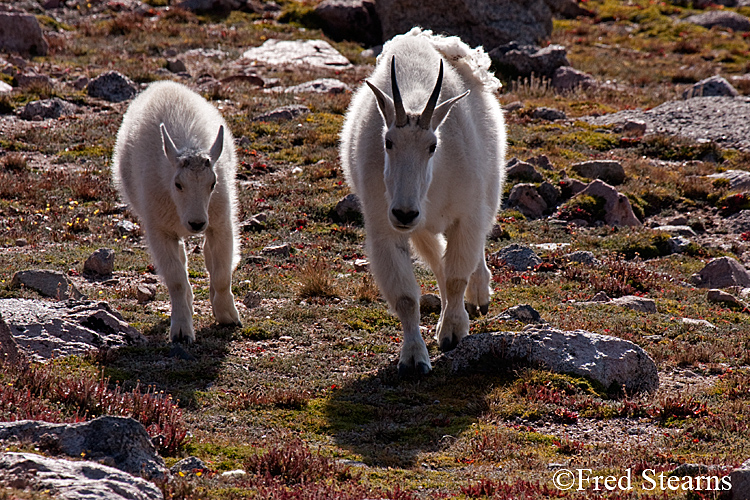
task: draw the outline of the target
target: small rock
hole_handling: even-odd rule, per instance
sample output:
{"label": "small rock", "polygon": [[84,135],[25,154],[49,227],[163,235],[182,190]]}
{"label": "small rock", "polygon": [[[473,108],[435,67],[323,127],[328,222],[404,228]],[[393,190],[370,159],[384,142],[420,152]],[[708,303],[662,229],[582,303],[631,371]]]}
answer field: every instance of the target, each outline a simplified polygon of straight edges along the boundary
{"label": "small rock", "polygon": [[542,182],[544,178],[535,168],[532,164],[518,160],[517,158],[513,158],[506,164],[506,178],[515,178],[525,180],[532,182]]}
{"label": "small rock", "polygon": [[569,66],[561,66],[555,70],[552,76],[552,86],[556,92],[561,93],[575,91],[581,89],[588,89],[597,87],[598,84],[595,78],[589,74]]}
{"label": "small rock", "polygon": [[120,236],[125,236],[135,234],[139,229],[138,225],[130,221],[123,220],[116,223],[116,230]]}
{"label": "small rock", "polygon": [[350,68],[352,65],[349,60],[337,51],[327,42],[323,40],[285,40],[269,39],[260,46],[249,49],[243,53],[243,58],[256,61],[269,66],[308,66],[312,68],[338,70]]}
{"label": "small rock", "polygon": [[523,271],[531,269],[541,264],[542,260],[537,255],[529,246],[518,244],[511,244],[496,252],[493,256],[499,261],[505,263],[505,265],[516,271]]}
{"label": "small rock", "polygon": [[167,59],[166,66],[167,70],[173,73],[187,73],[187,67],[185,63],[181,59],[175,58]]}
{"label": "small rock", "polygon": [[50,99],[40,100],[31,102],[22,107],[18,113],[19,117],[26,120],[33,120],[56,119],[62,116],[66,116],[74,114],[78,108],[75,105],[59,98],[55,97]]}
{"label": "small rock", "polygon": [[0,12],[0,49],[4,52],[17,52],[39,56],[45,56],[48,52],[49,46],[43,35],[41,27],[37,19],[34,15],[23,12]]}
{"label": "small rock", "polygon": [[553,44],[543,48],[533,45],[527,45],[514,41],[491,50],[488,55],[497,66],[510,73],[523,77],[537,76],[551,78],[558,68],[571,65],[567,59],[567,50],[564,46]]}
{"label": "small rock", "polygon": [[233,479],[245,477],[247,474],[244,470],[240,469],[236,469],[234,470],[226,471],[222,473],[221,473],[220,477],[223,479]]}
{"label": "small rock", "polygon": [[696,237],[697,235],[695,231],[689,226],[685,225],[665,225],[661,226],[658,226],[653,229],[656,231],[660,231],[668,233],[673,235],[677,235],[687,237]]}
{"label": "small rock", "polygon": [[750,273],[736,259],[727,256],[714,259],[708,264],[698,273],[692,275],[690,281],[699,288],[724,288],[732,286],[750,287]]}
{"label": "small rock", "polygon": [[423,314],[433,314],[431,313],[439,314],[442,308],[441,301],[440,297],[436,294],[428,293],[420,296],[420,313]]}
{"label": "small rock", "polygon": [[750,19],[747,17],[736,12],[727,10],[710,10],[705,13],[689,16],[682,21],[684,22],[694,24],[707,28],[711,28],[715,26],[732,29],[734,31],[743,32],[750,31]]}
{"label": "small rock", "polygon": [[0,94],[4,94],[9,93],[13,90],[13,87],[7,83],[3,81],[0,81]]}
{"label": "small rock", "polygon": [[584,190],[587,186],[587,184],[577,179],[573,179],[566,176],[560,181],[561,197],[563,199],[567,199],[571,198],[575,196]]}
{"label": "small rock", "polygon": [[253,118],[253,121],[287,121],[292,120],[300,116],[304,116],[310,113],[310,109],[304,105],[287,105],[257,116]]}
{"label": "small rock", "polygon": [[712,329],[712,330],[717,328],[716,326],[706,320],[689,318],[682,318],[682,323],[687,325],[694,326],[700,326],[706,328]]}
{"label": "small rock", "polygon": [[549,209],[547,205],[534,184],[521,183],[514,186],[511,191],[506,202],[507,206],[518,209],[524,216],[535,219],[542,217],[544,213]]}
{"label": "small rock", "polygon": [[597,266],[601,263],[597,260],[593,253],[589,251],[576,251],[564,255],[563,257],[569,261],[574,262],[580,263],[589,266]]}
{"label": "small rock", "polygon": [[265,255],[279,256],[284,257],[289,257],[291,254],[291,246],[287,243],[283,243],[281,244],[268,246],[262,249],[262,253]]}
{"label": "small rock", "polygon": [[634,296],[624,296],[610,300],[608,303],[643,313],[657,313],[657,308],[654,300],[642,297]]}
{"label": "small rock", "polygon": [[563,120],[567,118],[567,115],[563,111],[552,108],[546,107],[541,107],[534,109],[531,113],[531,117],[535,119],[539,119],[549,121]]}
{"label": "small rock", "polygon": [[610,302],[612,299],[603,291],[601,291],[597,293],[590,299],[590,302],[598,302],[603,303]]}
{"label": "small rock", "polygon": [[624,135],[631,137],[638,137],[642,136],[646,133],[647,129],[647,124],[645,121],[637,119],[627,119],[620,124],[620,129]]}
{"label": "small rock", "polygon": [[24,238],[18,238],[20,239],[16,239],[15,244],[18,247],[24,247],[28,245],[28,240]]}
{"label": "small rock", "polygon": [[362,216],[360,203],[356,194],[350,193],[340,200],[335,207],[334,212],[339,221],[344,222],[352,222],[361,220]]}
{"label": "small rock", "polygon": [[48,75],[32,73],[20,73],[13,77],[18,87],[23,88],[27,88],[33,86],[46,86],[51,87],[54,85],[54,81]]}
{"label": "small rock", "polygon": [[498,316],[497,319],[506,320],[515,320],[526,323],[537,323],[544,322],[541,318],[540,314],[533,307],[528,304],[523,304],[515,306],[509,308]]}
{"label": "small rock", "polygon": [[735,97],[739,95],[739,93],[727,80],[720,76],[716,75],[715,76],[702,80],[683,92],[683,99],[688,99],[696,97],[705,97],[724,96]]}
{"label": "small rock", "polygon": [[130,99],[135,96],[138,90],[138,86],[128,78],[116,71],[109,71],[91,80],[87,86],[87,92],[89,96],[103,99],[112,102],[121,102]]}
{"label": "small rock", "polygon": [[84,263],[83,272],[101,276],[107,276],[112,274],[114,270],[115,253],[113,249],[109,248],[101,248],[93,252]]}
{"label": "small rock", "polygon": [[539,155],[534,157],[528,158],[526,161],[531,164],[544,170],[552,170],[553,166],[549,158],[545,155]]}
{"label": "small rock", "polygon": [[642,225],[633,212],[629,199],[625,195],[620,193],[612,186],[598,179],[593,181],[582,191],[576,196],[598,196],[605,199],[605,215],[604,222],[609,225],[614,226],[640,226]]}
{"label": "small rock", "polygon": [[248,219],[239,224],[243,232],[258,232],[262,231],[266,229],[267,215],[264,213],[260,213],[252,216]]}
{"label": "small rock", "polygon": [[741,300],[729,293],[723,291],[719,289],[710,289],[707,294],[707,300],[712,303],[727,304],[728,306],[732,306],[745,308],[747,306]]}
{"label": "small rock", "polygon": [[369,271],[370,264],[368,260],[366,259],[356,259],[353,264],[356,271],[359,272],[364,272]]}
{"label": "small rock", "polygon": [[139,303],[143,304],[154,300],[156,296],[156,286],[147,284],[139,284],[136,289],[136,298]]}
{"label": "small rock", "polygon": [[177,462],[169,469],[172,474],[187,473],[193,473],[197,471],[203,471],[207,470],[206,464],[199,458],[194,456],[190,456]]}
{"label": "small rock", "polygon": [[345,83],[333,78],[323,78],[303,83],[292,87],[285,88],[284,92],[293,94],[304,93],[329,94],[338,94],[352,91],[351,88]]}
{"label": "small rock", "polygon": [[11,288],[16,288],[22,286],[29,288],[39,293],[44,296],[54,298],[58,300],[79,299],[85,297],[64,274],[60,272],[52,270],[26,270],[15,273],[11,281]]}
{"label": "small rock", "polygon": [[741,170],[728,170],[726,171],[706,176],[710,179],[727,179],[729,182],[729,187],[731,190],[744,191],[750,190],[750,172]]}
{"label": "small rock", "polygon": [[556,207],[560,200],[561,196],[561,190],[549,182],[546,181],[541,184],[537,190],[540,196],[541,196],[548,208],[552,208]]}
{"label": "small rock", "polygon": [[667,242],[670,252],[674,254],[680,254],[685,252],[690,246],[692,242],[688,239],[682,236],[672,236]]}
{"label": "small rock", "polygon": [[243,303],[248,309],[252,309],[260,306],[262,302],[262,296],[259,292],[251,291],[245,295],[243,299]]}
{"label": "small rock", "polygon": [[593,160],[577,163],[571,165],[572,170],[582,177],[589,179],[599,179],[611,185],[618,185],[625,181],[626,175],[623,167],[620,162],[612,160]]}

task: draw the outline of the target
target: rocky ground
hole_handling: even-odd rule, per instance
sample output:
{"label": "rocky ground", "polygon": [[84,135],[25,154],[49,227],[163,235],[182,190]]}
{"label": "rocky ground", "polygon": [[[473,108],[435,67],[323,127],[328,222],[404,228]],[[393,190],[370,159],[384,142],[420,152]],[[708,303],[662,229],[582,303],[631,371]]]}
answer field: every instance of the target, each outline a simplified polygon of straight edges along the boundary
{"label": "rocky ground", "polygon": [[[491,2],[435,3],[410,10],[406,2],[218,2],[51,1],[0,2],[1,44],[0,83],[0,344],[5,361],[0,389],[1,498],[83,498],[87,488],[98,498],[507,498],[586,498],[601,494],[589,484],[581,497],[552,482],[558,471],[588,469],[602,475],[649,470],[670,473],[682,484],[700,475],[731,478],[731,491],[645,490],[600,492],[604,498],[749,498],[748,476],[750,260],[750,179],[747,137],[750,7],[726,0],[722,8],[698,2],[513,1],[500,16]],[[401,330],[368,274],[361,214],[343,179],[335,146],[352,91],[371,70],[383,38],[402,31],[404,20],[461,35],[473,44],[484,44],[505,87],[498,95],[508,122],[509,151],[503,208],[486,244],[495,293],[487,316],[474,318],[470,338],[447,356],[439,353],[433,337],[440,307],[435,280],[423,263],[414,262],[422,296],[422,327],[436,370],[427,378],[401,380],[395,370]],[[119,122],[132,98],[154,79],[181,81],[214,103],[223,112],[237,140],[242,256],[233,285],[244,327],[230,330],[213,323],[200,239],[191,239],[189,272],[196,296],[196,345],[168,344],[170,301],[151,264],[139,222],[119,200],[109,180],[109,163]]]}

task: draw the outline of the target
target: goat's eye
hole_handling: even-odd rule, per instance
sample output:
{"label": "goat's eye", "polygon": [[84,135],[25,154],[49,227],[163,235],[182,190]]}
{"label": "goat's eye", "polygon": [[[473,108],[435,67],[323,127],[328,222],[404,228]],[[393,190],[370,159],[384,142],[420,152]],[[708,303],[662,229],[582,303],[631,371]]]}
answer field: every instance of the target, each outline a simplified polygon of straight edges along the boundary
{"label": "goat's eye", "polygon": [[429,153],[432,154],[436,151],[436,144],[433,144],[429,146]]}
{"label": "goat's eye", "polygon": [[393,144],[391,140],[390,139],[386,139],[385,144],[386,149],[390,149],[389,150],[393,148]]}
{"label": "goat's eye", "polygon": [[176,181],[175,186],[177,189],[177,190],[182,191],[183,189],[182,185],[178,182],[177,183]]}

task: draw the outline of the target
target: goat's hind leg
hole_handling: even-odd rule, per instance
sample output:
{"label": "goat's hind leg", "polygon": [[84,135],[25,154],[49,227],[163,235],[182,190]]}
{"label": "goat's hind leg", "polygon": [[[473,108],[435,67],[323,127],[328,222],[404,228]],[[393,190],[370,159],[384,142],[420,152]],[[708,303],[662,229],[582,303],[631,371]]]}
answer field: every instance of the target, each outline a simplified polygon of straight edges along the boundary
{"label": "goat's hind leg", "polygon": [[419,329],[420,314],[419,309],[419,301],[420,289],[413,272],[407,237],[391,238],[374,236],[367,243],[371,270],[384,296],[399,318],[402,324],[404,338],[400,353],[398,368],[401,377],[413,374],[428,374],[432,369],[428,351]]}
{"label": "goat's hind leg", "polygon": [[231,288],[234,255],[236,242],[233,235],[231,224],[225,224],[214,227],[209,226],[206,232],[206,238],[204,246],[204,254],[206,266],[209,273],[210,283],[209,297],[216,320],[220,324],[241,326],[240,318],[234,301],[234,297]]}
{"label": "goat's hind leg", "polygon": [[183,241],[160,232],[152,235],[147,233],[150,247],[157,271],[164,281],[169,291],[171,306],[171,315],[170,338],[172,342],[182,342],[191,343],[195,341],[195,336],[193,324],[193,293],[189,282],[187,268],[187,258]]}

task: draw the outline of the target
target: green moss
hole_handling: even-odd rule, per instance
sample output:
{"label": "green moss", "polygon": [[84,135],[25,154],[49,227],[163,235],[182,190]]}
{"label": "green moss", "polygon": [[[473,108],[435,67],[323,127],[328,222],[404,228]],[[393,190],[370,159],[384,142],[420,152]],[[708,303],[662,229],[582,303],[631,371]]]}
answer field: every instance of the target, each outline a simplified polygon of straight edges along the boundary
{"label": "green moss", "polygon": [[668,233],[657,231],[642,230],[640,231],[621,231],[609,237],[601,244],[602,248],[610,250],[623,255],[625,259],[630,260],[637,256],[643,259],[649,259],[669,255],[671,252],[670,247],[668,242],[671,237]]}

